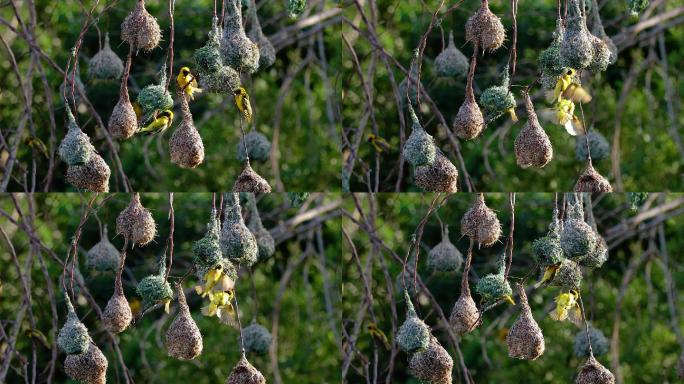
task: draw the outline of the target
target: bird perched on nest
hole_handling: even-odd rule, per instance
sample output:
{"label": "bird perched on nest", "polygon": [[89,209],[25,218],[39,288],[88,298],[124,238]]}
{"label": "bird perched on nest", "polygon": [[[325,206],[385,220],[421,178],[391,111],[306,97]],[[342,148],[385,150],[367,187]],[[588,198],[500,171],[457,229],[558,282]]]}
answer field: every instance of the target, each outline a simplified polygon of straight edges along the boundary
{"label": "bird perched on nest", "polygon": [[139,130],[141,133],[149,135],[155,135],[163,133],[166,130],[172,125],[174,115],[172,111],[168,110],[164,110],[157,115],[149,124]]}
{"label": "bird perched on nest", "polygon": [[239,87],[233,91],[235,104],[239,111],[240,111],[247,122],[250,123],[252,119],[252,110],[248,94],[245,88]]}
{"label": "bird perched on nest", "polygon": [[177,84],[179,89],[183,90],[184,94],[194,101],[194,93],[199,93],[203,90],[199,88],[196,76],[192,74],[188,67],[182,67],[177,77]]}

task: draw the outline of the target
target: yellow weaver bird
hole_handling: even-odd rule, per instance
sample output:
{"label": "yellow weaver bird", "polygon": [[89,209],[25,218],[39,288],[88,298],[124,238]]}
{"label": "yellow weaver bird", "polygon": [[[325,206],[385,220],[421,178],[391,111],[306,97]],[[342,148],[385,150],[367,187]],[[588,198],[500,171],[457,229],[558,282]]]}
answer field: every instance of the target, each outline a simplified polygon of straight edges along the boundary
{"label": "yellow weaver bird", "polygon": [[182,90],[191,100],[194,100],[194,93],[199,93],[203,90],[199,88],[196,76],[193,75],[188,67],[182,67],[177,77],[177,82],[178,88]]}
{"label": "yellow weaver bird", "polygon": [[138,121],[141,119],[143,113],[141,105],[136,101],[135,100],[132,104],[136,117]]}
{"label": "yellow weaver bird", "polygon": [[379,329],[375,323],[370,321],[367,327],[367,328],[369,332],[374,339],[376,339],[381,342],[386,349],[389,350],[391,349],[390,344],[387,337],[383,331]]}
{"label": "yellow weaver bird", "polygon": [[238,109],[242,114],[247,122],[250,123],[252,119],[252,110],[248,94],[245,88],[239,87],[234,90],[234,98],[235,104]]}
{"label": "yellow weaver bird", "polygon": [[555,105],[555,122],[563,126],[568,133],[573,136],[581,135],[585,133],[583,122],[574,114],[575,108],[575,104],[570,100],[561,98]]}
{"label": "yellow weaver bird", "polygon": [[234,281],[228,276],[224,273],[221,265],[215,268],[210,270],[204,275],[205,285],[200,287],[199,285],[195,287],[196,292],[203,297],[207,296],[212,290],[217,291],[231,291],[234,287]]}
{"label": "yellow weaver bird", "polygon": [[550,317],[554,320],[559,321],[563,321],[567,319],[576,324],[581,324],[582,320],[582,315],[578,300],[579,296],[579,292],[575,290],[570,290],[569,292],[561,293],[555,298],[556,306],[555,310],[550,313]]}
{"label": "yellow weaver bird", "polygon": [[391,148],[388,142],[383,138],[379,136],[373,134],[369,134],[368,137],[367,141],[373,145],[378,153],[387,152],[389,152],[390,148]]}
{"label": "yellow weaver bird", "polygon": [[172,111],[168,110],[164,110],[157,115],[148,125],[140,129],[140,132],[149,135],[155,135],[163,133],[166,130],[172,125],[174,115]]}
{"label": "yellow weaver bird", "polygon": [[29,136],[24,140],[24,144],[37,151],[41,154],[47,159],[49,158],[47,147],[42,140],[34,136]]}
{"label": "yellow weaver bird", "polygon": [[592,98],[590,94],[575,81],[575,77],[576,71],[569,67],[564,74],[560,76],[552,93],[550,91],[547,96],[550,102],[557,102],[563,99],[570,100],[574,102],[579,102],[584,104],[589,102]]}
{"label": "yellow weaver bird", "polygon": [[209,294],[210,303],[201,309],[202,315],[210,317],[217,316],[222,323],[235,327],[237,324],[235,317],[235,311],[231,302],[234,294],[232,290],[225,292],[213,292]]}
{"label": "yellow weaver bird", "polygon": [[551,281],[555,276],[560,266],[560,264],[553,264],[555,265],[550,265],[545,268],[544,273],[542,279],[538,284],[538,286]]}

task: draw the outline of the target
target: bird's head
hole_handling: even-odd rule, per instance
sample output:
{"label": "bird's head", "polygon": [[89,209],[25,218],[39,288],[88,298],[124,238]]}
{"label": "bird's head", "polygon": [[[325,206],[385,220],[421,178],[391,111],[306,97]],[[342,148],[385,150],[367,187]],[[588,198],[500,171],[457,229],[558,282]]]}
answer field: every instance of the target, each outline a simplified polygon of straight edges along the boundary
{"label": "bird's head", "polygon": [[570,77],[574,76],[575,72],[576,72],[575,69],[571,68],[567,68],[566,72],[566,76]]}
{"label": "bird's head", "polygon": [[242,87],[239,87],[234,90],[234,95],[236,96],[240,96],[244,97],[248,95],[246,89]]}
{"label": "bird's head", "polygon": [[186,76],[190,74],[190,69],[187,67],[183,67],[180,69],[180,73],[184,76]]}
{"label": "bird's head", "polygon": [[164,116],[168,118],[169,122],[169,126],[173,120],[174,116],[173,112],[170,110],[165,110],[160,113],[160,116]]}

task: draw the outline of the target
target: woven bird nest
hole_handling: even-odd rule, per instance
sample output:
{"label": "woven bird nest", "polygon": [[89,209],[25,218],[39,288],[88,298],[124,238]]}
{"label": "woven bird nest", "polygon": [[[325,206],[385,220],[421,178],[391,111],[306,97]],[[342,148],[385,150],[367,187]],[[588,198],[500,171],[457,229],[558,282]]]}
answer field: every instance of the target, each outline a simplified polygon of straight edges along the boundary
{"label": "woven bird nest", "polygon": [[421,125],[411,105],[408,106],[412,124],[412,131],[409,137],[406,141],[403,150],[403,156],[410,164],[416,167],[434,164],[437,151],[433,137],[426,132]]}
{"label": "woven bird nest", "polygon": [[202,336],[198,327],[192,317],[181,285],[177,285],[179,312],[167,330],[165,340],[165,345],[169,356],[181,360],[192,360],[201,354],[203,349],[203,343]]}
{"label": "woven bird nest", "polygon": [[606,159],[610,154],[610,145],[606,138],[600,133],[597,131],[593,130],[584,135],[576,137],[575,154],[576,159],[580,161],[588,161],[587,140],[589,141],[589,150],[591,154],[592,161]]}
{"label": "woven bird nest", "polygon": [[161,69],[160,74],[160,80],[159,84],[150,84],[143,88],[138,95],[137,100],[142,109],[143,117],[144,121],[156,112],[171,109],[174,103],[171,94],[166,87],[167,76],[166,71],[166,65],[164,64]]}
{"label": "woven bird nest", "polygon": [[564,29],[560,18],[557,21],[556,29],[553,34],[554,38],[549,47],[540,53],[538,60],[543,77],[549,80],[542,82],[546,88],[554,88],[558,77],[562,75],[566,70],[561,55],[561,44],[564,33]]}
{"label": "woven bird nest", "polygon": [[205,267],[213,268],[221,262],[222,258],[221,248],[219,239],[220,237],[220,223],[215,209],[213,209],[211,213],[210,220],[207,226],[207,231],[203,238],[194,242],[192,248],[193,253],[195,257],[194,262]]}
{"label": "woven bird nest", "polygon": [[510,113],[512,121],[517,121],[517,117],[515,113],[516,101],[513,93],[509,87],[510,83],[510,79],[507,69],[504,73],[501,85],[495,85],[485,89],[481,95],[479,100],[482,107],[490,120],[493,120],[507,113]]}
{"label": "woven bird nest", "polygon": [[152,241],[156,234],[156,224],[149,210],[141,205],[139,192],[132,195],[128,208],[120,212],[116,220],[117,228],[117,234],[121,235],[131,243],[131,247],[137,245],[142,246],[146,245]]}
{"label": "woven bird nest", "polygon": [[227,193],[224,223],[221,231],[220,240],[221,249],[225,257],[238,264],[247,266],[251,266],[257,261],[258,255],[258,247],[255,237],[249,230],[245,224],[241,212],[238,193]]}
{"label": "woven bird nest", "polygon": [[424,350],[417,352],[410,358],[408,368],[410,374],[425,383],[434,384],[452,384],[452,378],[453,360],[446,350],[440,345],[436,338],[431,336],[428,347]]}
{"label": "woven bird nest", "polygon": [[480,109],[475,99],[472,83],[472,73],[474,70],[474,60],[472,61],[470,70],[471,72],[468,77],[466,88],[466,97],[463,103],[460,107],[453,123],[453,129],[456,136],[464,140],[470,140],[479,136],[485,128],[484,118]]}
{"label": "woven bird nest", "polygon": [[[591,341],[591,346],[595,356],[599,356],[608,352],[609,347],[609,343],[602,331],[589,324],[589,337]],[[587,334],[586,330],[582,330],[575,335],[574,347],[573,350],[575,355],[579,357],[590,357],[589,344],[587,338]]]}
{"label": "woven bird nest", "polygon": [[126,139],[132,137],[138,129],[137,117],[129,98],[127,86],[124,81],[122,83],[119,99],[113,110],[108,122],[107,128],[112,136],[117,139]]}
{"label": "woven bird nest", "polygon": [[484,303],[489,304],[505,297],[512,297],[512,289],[505,275],[506,263],[505,264],[506,254],[504,253],[499,256],[499,258],[497,262],[498,272],[487,275],[478,280],[475,290],[482,298]]}
{"label": "woven bird nest", "polygon": [[158,46],[161,39],[161,30],[157,21],[146,9],[144,0],[138,0],[134,9],[125,19],[121,25],[121,39],[129,44],[132,50],[136,51],[141,50],[150,51]]}
{"label": "woven bird nest", "polygon": [[568,259],[563,259],[554,276],[551,282],[552,285],[560,287],[565,290],[576,289],[580,287],[582,279],[581,269],[577,263]]}
{"label": "woven bird nest", "polygon": [[458,171],[445,155],[438,151],[433,164],[416,167],[414,176],[416,185],[426,191],[431,192],[456,193],[458,189]]}
{"label": "woven bird nest", "polygon": [[250,161],[267,162],[270,158],[271,148],[271,144],[267,137],[261,133],[253,130],[247,133],[244,137],[244,142],[242,138],[236,146],[237,159],[243,164],[247,158],[245,151],[245,145],[247,148],[247,152]]}
{"label": "woven bird nest", "polygon": [[107,228],[106,225],[102,233],[100,241],[96,244],[87,252],[86,257],[88,267],[92,268],[99,271],[112,271],[117,270],[121,259],[119,252],[113,244],[109,241]]}
{"label": "woven bird nest", "polygon": [[537,262],[543,267],[559,264],[562,260],[564,256],[560,240],[560,224],[558,216],[558,209],[554,207],[552,222],[549,226],[549,233],[544,237],[534,240],[532,244],[533,253]]}
{"label": "woven bird nest", "polygon": [[442,77],[466,77],[469,67],[469,63],[467,57],[459,50],[455,47],[453,36],[453,31],[449,31],[449,41],[447,46],[435,59],[434,65],[437,76]]}
{"label": "woven bird nest", "polygon": [[461,334],[469,333],[477,327],[480,314],[474,301],[468,290],[467,294],[462,293],[454,305],[450,314],[449,321],[452,328],[456,333]]}
{"label": "woven bird nest", "polygon": [[85,352],[80,354],[71,354],[66,357],[64,364],[64,369],[66,374],[73,379],[84,384],[106,384],[106,374],[108,362],[105,356],[101,351],[94,343],[90,342]]}
{"label": "woven bird nest", "polygon": [[601,193],[613,192],[612,187],[607,179],[597,172],[590,161],[587,167],[577,180],[574,190],[576,192]]}
{"label": "woven bird nest", "polygon": [[553,157],[553,148],[549,137],[539,122],[532,103],[529,94],[525,93],[525,99],[528,121],[515,139],[514,146],[517,164],[523,168],[536,167],[541,168],[547,165]]}
{"label": "woven bird nest", "polygon": [[535,360],[545,352],[545,343],[542,331],[533,317],[524,288],[521,284],[517,284],[516,287],[520,295],[521,314],[511,327],[507,335],[506,340],[510,357],[527,360]]}
{"label": "woven bird nest", "polygon": [[452,272],[460,270],[463,263],[463,256],[457,248],[450,241],[448,227],[445,227],[441,242],[431,249],[428,254],[428,266],[432,269],[443,272]]}
{"label": "woven bird nest", "polygon": [[586,69],[592,63],[594,51],[591,36],[586,27],[585,17],[581,13],[579,4],[579,0],[572,0],[574,10],[575,14],[568,18],[561,45],[560,53],[563,66],[579,70]]}
{"label": "woven bird nest", "polygon": [[275,252],[275,245],[273,237],[268,230],[264,227],[259,214],[253,194],[250,194],[249,200],[251,213],[248,227],[256,239],[258,250],[258,260],[265,260],[272,256]]}
{"label": "woven bird nest", "polygon": [[252,352],[259,354],[266,354],[270,347],[272,340],[271,333],[263,326],[254,322],[252,324],[242,329],[244,345],[243,346],[247,353]]}
{"label": "woven bird nest", "polygon": [[606,42],[600,38],[591,34],[590,35],[590,40],[592,45],[593,55],[592,60],[587,69],[592,72],[596,73],[605,71],[610,63],[612,54],[610,49]]}
{"label": "woven bird nest", "polygon": [[218,24],[218,18],[213,17],[212,28],[208,35],[209,39],[204,46],[196,50],[193,57],[196,63],[200,86],[209,92],[222,93],[232,93],[232,91],[240,86],[240,81],[239,74],[231,67],[223,64],[220,51],[220,38],[222,34],[222,30]]}
{"label": "woven bird nest", "polygon": [[111,48],[110,44],[109,35],[110,34],[106,33],[104,47],[93,56],[89,61],[88,73],[91,78],[104,79],[119,79],[123,73],[124,67],[122,60],[118,56]]}
{"label": "woven bird nest", "polygon": [[397,344],[401,350],[407,353],[413,353],[427,348],[430,340],[430,328],[418,317],[407,291],[405,289],[404,296],[407,306],[406,315],[406,319],[397,331],[396,340]]}
{"label": "woven bird nest", "polygon": [[461,233],[481,245],[488,246],[492,246],[498,240],[501,235],[501,225],[494,211],[487,206],[484,200],[484,194],[478,194],[475,202],[464,215],[461,221]]}
{"label": "woven bird nest", "polygon": [[121,333],[129,326],[132,320],[132,311],[128,302],[122,291],[115,289],[115,292],[108,302],[103,312],[102,320],[104,328],[113,333]]}
{"label": "woven bird nest", "polygon": [[581,201],[571,205],[561,233],[561,245],[566,257],[578,261],[582,260],[588,254],[593,250],[596,244],[596,235],[591,226],[584,222]]}
{"label": "woven bird nest", "polygon": [[229,0],[226,4],[226,12],[224,20],[223,33],[220,46],[220,50],[224,63],[235,69],[236,71],[251,74],[257,71],[259,67],[260,50],[256,43],[255,43],[246,36],[242,23],[241,2],[237,0]]}
{"label": "woven bird nest", "polygon": [[59,146],[59,156],[68,166],[81,165],[87,163],[91,156],[95,153],[95,149],[91,143],[89,136],[82,131],[76,122],[70,107],[67,107],[68,127],[67,133]]}
{"label": "woven bird nest", "polygon": [[142,299],[143,308],[146,309],[158,304],[170,301],[173,297],[173,291],[165,276],[166,272],[166,267],[165,258],[163,257],[160,263],[159,270],[157,274],[145,276],[139,283],[136,288],[136,292]]}
{"label": "woven bird nest", "polygon": [[67,309],[67,318],[65,323],[59,331],[57,341],[61,350],[68,354],[80,354],[86,352],[87,349],[92,340],[85,325],[80,320],[77,315],[69,297],[65,294]]}
{"label": "woven bird nest", "polygon": [[266,384],[266,381],[263,375],[254,366],[250,364],[243,352],[240,359],[227,378],[227,384]]}
{"label": "woven bird nest", "polygon": [[271,188],[267,181],[252,169],[251,165],[248,162],[245,167],[234,183],[233,188],[233,192],[271,193]]}
{"label": "woven bird nest", "polygon": [[256,7],[252,6],[250,8],[252,25],[249,33],[249,37],[259,48],[259,69],[263,70],[273,65],[276,58],[276,53],[274,47],[269,39],[264,34],[257,16]]}
{"label": "woven bird nest", "polygon": [[490,11],[488,0],[482,0],[482,4],[478,11],[469,18],[465,26],[465,32],[466,40],[470,41],[475,45],[477,49],[487,50],[493,52],[502,46],[505,39],[505,30],[500,18]]}
{"label": "woven bird nest", "polygon": [[593,355],[591,355],[582,367],[575,381],[576,384],[615,384],[615,379],[612,373],[605,367],[597,361]]}
{"label": "woven bird nest", "polygon": [[66,175],[66,180],[75,187],[81,190],[93,192],[109,192],[109,178],[111,173],[110,169],[102,157],[98,153],[93,153],[85,164],[69,166]]}
{"label": "woven bird nest", "polygon": [[170,154],[171,162],[183,168],[193,169],[202,163],[204,159],[204,147],[201,136],[194,124],[187,99],[183,94],[183,90],[178,90],[178,96],[181,100],[182,123],[175,130],[169,141]]}

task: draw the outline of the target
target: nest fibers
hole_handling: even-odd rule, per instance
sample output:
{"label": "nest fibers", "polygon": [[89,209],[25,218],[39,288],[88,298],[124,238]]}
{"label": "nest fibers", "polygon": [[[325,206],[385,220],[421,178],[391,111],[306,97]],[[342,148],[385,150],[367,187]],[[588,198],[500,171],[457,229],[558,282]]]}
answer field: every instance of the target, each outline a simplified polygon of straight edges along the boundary
{"label": "nest fibers", "polygon": [[528,121],[515,140],[514,145],[516,160],[517,164],[522,168],[535,167],[541,168],[547,165],[553,157],[553,150],[550,139],[539,122],[531,100],[528,93],[524,93],[525,101],[528,118]]}
{"label": "nest fibers", "polygon": [[149,210],[142,206],[139,193],[134,193],[128,207],[120,212],[116,220],[117,228],[117,234],[123,235],[131,244],[131,248],[136,245],[143,246],[151,242],[154,238],[156,234],[156,224]]}
{"label": "nest fibers", "polygon": [[86,352],[87,349],[92,340],[85,325],[80,321],[70,300],[67,294],[65,295],[67,308],[67,320],[59,332],[57,341],[61,350],[68,354],[80,354]]}
{"label": "nest fibers", "polygon": [[202,163],[204,159],[204,146],[200,135],[194,124],[187,99],[182,90],[178,89],[178,96],[181,100],[182,123],[175,130],[169,141],[170,153],[171,162],[183,168],[193,169]]}
{"label": "nest fibers", "polygon": [[227,10],[224,21],[223,35],[221,40],[220,49],[224,62],[225,63],[239,72],[243,72],[251,74],[257,71],[259,66],[260,51],[258,45],[248,38],[245,33],[242,23],[241,2],[237,0],[229,0],[226,5]]}
{"label": "nest fibers", "polygon": [[[589,338],[591,341],[591,345],[594,355],[599,356],[607,353],[609,346],[608,341],[602,331],[589,324]],[[587,334],[586,330],[582,330],[575,335],[574,348],[574,354],[579,357],[590,357],[589,344],[587,340]]]}
{"label": "nest fibers", "polygon": [[238,193],[227,193],[224,222],[220,237],[220,243],[223,254],[229,259],[234,262],[248,267],[253,265],[257,261],[258,255],[258,246],[255,237],[249,230],[245,224],[242,216]]}
{"label": "nest fibers", "polygon": [[592,251],[587,254],[580,262],[581,265],[591,268],[599,268],[604,264],[608,257],[608,247],[606,242],[604,238],[599,234],[595,231],[596,242],[595,246]]}
{"label": "nest fibers", "polygon": [[403,150],[403,156],[410,164],[416,167],[433,164],[435,160],[437,150],[435,146],[433,137],[426,132],[421,125],[411,105],[408,106],[412,124],[412,131],[409,137],[406,141]]}
{"label": "nest fibers", "polygon": [[210,220],[207,226],[207,231],[202,239],[195,241],[192,247],[192,251],[195,257],[194,262],[201,266],[212,268],[219,264],[221,262],[222,258],[221,248],[219,239],[220,235],[220,223],[215,209],[213,209],[211,213]]}
{"label": "nest fibers", "polygon": [[134,109],[130,101],[126,80],[122,80],[119,98],[119,100],[115,106],[109,119],[107,127],[112,136],[117,139],[126,139],[132,137],[138,129],[137,117]]}
{"label": "nest fibers", "polygon": [[236,180],[233,186],[233,192],[271,193],[271,188],[267,181],[253,170],[248,161],[243,170]]}
{"label": "nest fibers", "polygon": [[240,86],[240,81],[239,74],[231,67],[223,64],[220,51],[220,38],[222,31],[218,24],[218,19],[214,16],[212,24],[212,28],[209,33],[207,43],[202,47],[196,50],[194,54],[194,58],[196,65],[199,79],[199,83],[202,88],[210,92],[221,93],[232,93],[232,91]]}
{"label": "nest fibers", "polygon": [[249,35],[249,37],[259,48],[259,69],[265,69],[274,64],[276,57],[276,53],[274,47],[268,38],[264,34],[257,16],[256,7],[252,6],[250,8],[251,13],[252,25]]}
{"label": "nest fibers", "polygon": [[453,31],[449,31],[449,40],[448,45],[436,58],[434,63],[437,76],[442,77],[466,77],[469,67],[469,62],[465,55],[455,47],[453,36]]}
{"label": "nest fibers", "polygon": [[121,275],[123,269],[123,265],[120,265],[115,280],[115,290],[113,295],[108,302],[106,307],[103,311],[102,320],[105,329],[113,333],[121,333],[129,326],[132,320],[132,311],[128,302],[124,295],[122,286]]}
{"label": "nest fibers", "polygon": [[105,225],[100,241],[96,244],[87,252],[86,257],[88,267],[92,268],[99,271],[113,271],[117,270],[121,259],[119,252],[113,244],[109,241],[107,228]]}
{"label": "nest fibers", "polygon": [[489,8],[489,4],[488,0],[483,0],[480,9],[468,19],[465,26],[466,40],[473,42],[477,49],[488,50],[492,52],[501,47],[505,39],[505,30],[500,18],[493,14]]}
{"label": "nest fibers", "polygon": [[442,234],[442,238],[441,242],[431,249],[428,254],[428,266],[435,270],[445,272],[452,272],[460,270],[463,262],[463,257],[459,250],[450,242],[448,227],[445,228]]}
{"label": "nest fibers", "polygon": [[264,354],[268,352],[272,341],[272,337],[269,331],[263,326],[257,323],[253,323],[242,330],[243,334],[244,348],[247,352],[254,352],[258,354]]}
{"label": "nest fibers", "polygon": [[506,261],[506,254],[504,253],[499,257],[498,264],[498,272],[495,274],[489,274],[485,276],[478,281],[475,289],[478,294],[482,296],[483,302],[487,304],[492,303],[504,297],[512,297],[512,289],[505,275]]}
{"label": "nest fibers", "polygon": [[397,344],[401,350],[407,353],[413,353],[427,348],[430,340],[430,328],[418,317],[407,291],[405,289],[404,296],[407,306],[406,315],[406,319],[397,331],[396,340]]}
{"label": "nest fibers", "polygon": [[144,120],[156,112],[173,108],[173,99],[166,87],[167,77],[165,63],[160,70],[160,84],[150,84],[143,88],[138,95],[137,100],[142,109]]}
{"label": "nest fibers", "polygon": [[158,274],[147,276],[140,281],[136,288],[137,293],[142,299],[143,309],[147,309],[159,303],[170,301],[173,296],[173,290],[165,277],[166,269],[165,259],[163,257],[160,265]]}
{"label": "nest fibers", "polygon": [[592,60],[587,69],[592,72],[596,73],[605,71],[611,62],[611,58],[612,54],[610,49],[606,42],[600,38],[591,34],[589,34],[593,52],[592,56]]}
{"label": "nest fibers", "polygon": [[123,62],[113,50],[112,50],[110,45],[109,34],[106,32],[104,47],[91,58],[89,62],[88,73],[91,78],[104,79],[119,79],[122,75],[124,68]]}
{"label": "nest fibers", "polygon": [[615,384],[615,379],[612,373],[605,367],[597,361],[593,355],[591,355],[582,367],[575,381],[576,384]]}
{"label": "nest fibers", "polygon": [[240,359],[229,375],[227,380],[227,384],[266,384],[266,381],[263,375],[252,365],[248,361],[244,353],[243,353]]}
{"label": "nest fibers", "polygon": [[476,63],[474,55],[470,67],[470,71],[467,78],[466,91],[466,96],[464,102],[460,107],[453,123],[453,128],[455,135],[464,140],[470,140],[479,136],[485,128],[484,118],[480,109],[475,100],[473,86],[474,71]]}
{"label": "nest fibers", "polygon": [[102,352],[94,343],[90,342],[85,352],[80,354],[71,354],[66,357],[64,364],[64,369],[67,375],[75,380],[85,384],[106,384],[106,373],[108,365],[108,361]]}
{"label": "nest fibers", "polygon": [[549,233],[544,237],[535,240],[532,244],[532,248],[536,261],[543,267],[559,264],[562,260],[564,256],[560,240],[560,223],[558,217],[558,209],[554,207],[552,222],[549,227]]}
{"label": "nest fibers", "polygon": [[566,70],[562,61],[561,53],[561,46],[562,38],[564,34],[564,30],[561,19],[557,19],[556,29],[553,34],[554,38],[549,47],[540,53],[538,60],[540,68],[542,72],[543,79],[547,79],[547,81],[542,81],[546,88],[551,88],[555,87],[557,78],[563,74]]}
{"label": "nest fibers", "polygon": [[573,0],[575,15],[571,16],[567,21],[560,49],[561,60],[564,66],[579,70],[586,69],[592,63],[594,50],[592,42],[591,36],[587,29],[585,19],[580,10],[578,0]]}
{"label": "nest fibers", "polygon": [[141,50],[150,51],[158,46],[161,39],[161,31],[156,19],[146,10],[144,0],[138,0],[134,9],[125,19],[121,25],[121,39],[129,44],[131,48],[135,51]]}
{"label": "nest fibers", "polygon": [[545,343],[542,331],[533,317],[524,288],[521,284],[517,284],[516,287],[520,295],[520,301],[521,311],[520,315],[516,321],[511,327],[507,335],[506,340],[510,357],[527,360],[535,360],[545,352]]}
{"label": "nest fibers", "polygon": [[491,246],[498,240],[501,235],[501,225],[494,211],[487,206],[484,200],[484,194],[480,193],[477,197],[475,202],[465,214],[461,221],[461,233],[481,245],[487,246]]}
{"label": "nest fibers", "polygon": [[90,138],[80,128],[76,122],[70,107],[67,107],[68,129],[67,133],[59,146],[59,156],[68,166],[81,165],[85,164],[96,151],[90,142]]}
{"label": "nest fibers", "polygon": [[453,361],[448,353],[439,343],[435,337],[431,337],[428,347],[424,350],[416,353],[410,358],[408,367],[411,375],[426,383],[433,384],[452,384],[452,378]]}
{"label": "nest fibers", "polygon": [[93,192],[109,192],[109,178],[111,173],[110,169],[102,157],[98,153],[93,153],[85,164],[69,166],[66,175],[66,180],[77,188],[81,190]]}
{"label": "nest fibers", "polygon": [[610,145],[606,138],[602,134],[595,130],[593,130],[585,135],[579,136],[576,137],[575,154],[576,159],[580,161],[588,161],[587,140],[589,141],[589,151],[590,151],[592,160],[601,160],[607,158],[610,154]]}
{"label": "nest fibers", "polygon": [[595,233],[592,228],[588,224],[584,222],[581,201],[570,206],[568,217],[565,222],[561,234],[561,245],[566,257],[578,261],[582,259],[593,250],[596,244],[596,238]]}
{"label": "nest fibers", "polygon": [[181,285],[177,285],[179,310],[178,314],[166,332],[165,345],[169,356],[181,360],[191,360],[200,355],[203,349],[203,343],[202,336],[198,327],[192,317]]}
{"label": "nest fibers", "polygon": [[560,287],[567,290],[572,289],[576,289],[580,287],[582,279],[581,269],[577,263],[568,259],[563,259],[560,264],[551,282],[552,285]]}
{"label": "nest fibers", "polygon": [[427,165],[416,167],[414,176],[416,185],[426,191],[431,192],[455,193],[458,189],[458,170],[441,151],[437,151],[434,163]]}
{"label": "nest fibers", "polygon": [[[261,133],[253,130],[244,136],[244,140],[240,140],[236,147],[237,158],[241,163],[245,162],[247,158],[246,153],[249,155],[250,161],[267,162],[270,158],[271,144],[267,137]],[[245,150],[245,145],[247,148],[247,153]]]}
{"label": "nest fibers", "polygon": [[265,260],[272,256],[275,252],[275,245],[274,240],[269,231],[264,227],[257,209],[256,202],[253,194],[249,194],[250,216],[248,227],[256,239],[258,250],[258,260]]}
{"label": "nest fibers", "polygon": [[612,192],[613,190],[611,184],[607,179],[597,172],[590,161],[587,167],[577,180],[574,190],[576,192],[603,193]]}
{"label": "nest fibers", "polygon": [[517,121],[517,117],[515,113],[516,101],[513,92],[509,89],[510,81],[508,70],[505,71],[503,76],[503,80],[501,85],[492,86],[484,90],[480,97],[480,104],[487,114],[489,119],[493,120],[501,116],[506,113],[510,113],[512,121]]}

